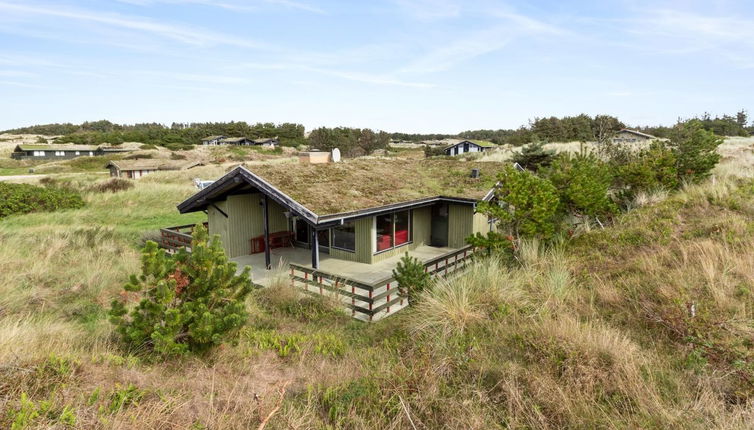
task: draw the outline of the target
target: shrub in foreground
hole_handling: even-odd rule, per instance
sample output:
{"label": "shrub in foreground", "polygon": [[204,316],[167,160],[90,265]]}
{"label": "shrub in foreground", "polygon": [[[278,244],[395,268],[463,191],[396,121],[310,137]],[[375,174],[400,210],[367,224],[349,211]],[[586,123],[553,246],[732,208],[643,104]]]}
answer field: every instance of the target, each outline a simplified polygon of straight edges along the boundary
{"label": "shrub in foreground", "polygon": [[398,281],[401,296],[408,298],[409,305],[414,305],[419,294],[430,286],[431,277],[425,270],[424,264],[416,258],[411,256],[406,252],[392,272],[394,278]]}
{"label": "shrub in foreground", "polygon": [[[123,341],[131,347],[148,349],[163,355],[175,355],[190,352],[203,352],[228,340],[235,338],[247,319],[245,300],[252,289],[248,267],[240,274],[236,276],[236,264],[228,260],[217,237],[209,238],[206,229],[199,225],[194,234],[190,252],[183,248],[172,257],[150,240],[142,251],[142,275],[132,275],[121,298],[113,301],[110,313],[112,322]],[[129,310],[127,300],[133,294],[139,299],[138,304]]]}
{"label": "shrub in foreground", "polygon": [[16,214],[23,214],[28,213],[80,208],[84,206],[84,202],[80,195],[74,191],[65,189],[41,187],[27,184],[13,184],[0,182],[0,218]]}

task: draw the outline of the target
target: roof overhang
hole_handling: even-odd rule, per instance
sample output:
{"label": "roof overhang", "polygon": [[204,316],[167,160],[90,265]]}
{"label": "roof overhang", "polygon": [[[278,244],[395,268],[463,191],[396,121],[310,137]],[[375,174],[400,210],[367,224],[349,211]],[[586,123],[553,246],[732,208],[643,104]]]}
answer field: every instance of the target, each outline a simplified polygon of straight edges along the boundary
{"label": "roof overhang", "polygon": [[[320,216],[304,206],[271,184],[242,166],[239,166],[177,206],[178,210],[182,213],[194,212],[204,210],[215,201],[249,185],[290,211],[294,215],[302,218],[307,221],[310,225],[325,228],[351,220],[368,216],[374,216],[398,210],[416,208],[442,202],[473,205],[479,201],[478,199],[440,196],[431,197],[358,210]],[[494,189],[489,191],[482,200],[488,201],[494,193]]]}

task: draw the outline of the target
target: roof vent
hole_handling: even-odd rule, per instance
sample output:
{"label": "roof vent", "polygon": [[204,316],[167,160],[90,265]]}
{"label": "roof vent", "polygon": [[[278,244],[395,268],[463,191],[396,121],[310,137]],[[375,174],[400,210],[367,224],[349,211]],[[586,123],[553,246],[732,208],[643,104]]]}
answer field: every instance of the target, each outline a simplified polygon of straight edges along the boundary
{"label": "roof vent", "polygon": [[471,175],[470,177],[475,179],[480,177],[480,169],[476,168],[475,168],[471,170]]}

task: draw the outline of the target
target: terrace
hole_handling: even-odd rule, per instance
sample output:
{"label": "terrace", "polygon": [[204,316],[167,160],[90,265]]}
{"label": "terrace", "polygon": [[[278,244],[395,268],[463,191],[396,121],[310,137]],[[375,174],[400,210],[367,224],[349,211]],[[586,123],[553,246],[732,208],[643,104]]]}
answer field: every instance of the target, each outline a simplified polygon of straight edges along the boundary
{"label": "terrace", "polygon": [[[310,263],[310,250],[293,247],[271,249],[273,268],[279,268],[273,271],[265,270],[265,254],[244,255],[230,259],[238,264],[239,273],[248,265],[251,269],[252,282],[256,285],[267,287],[279,277],[293,286],[315,294],[333,294],[358,319],[366,321],[376,321],[405,307],[409,303],[398,295],[398,284],[391,273],[403,255],[397,255],[373,264],[369,264],[347,261],[323,255],[320,260],[319,269],[313,269]],[[421,246],[407,253],[424,263],[426,271],[434,277],[446,277],[465,267],[475,251],[469,246],[460,249]]]}

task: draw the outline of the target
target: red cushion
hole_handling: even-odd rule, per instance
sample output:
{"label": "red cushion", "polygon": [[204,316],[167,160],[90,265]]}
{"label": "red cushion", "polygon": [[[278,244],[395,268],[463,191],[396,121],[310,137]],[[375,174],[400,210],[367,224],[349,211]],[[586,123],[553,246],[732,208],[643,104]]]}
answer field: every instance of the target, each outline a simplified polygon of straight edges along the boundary
{"label": "red cushion", "polygon": [[390,235],[379,235],[377,239],[377,251],[381,251],[390,248],[391,244],[391,239]]}
{"label": "red cushion", "polygon": [[400,245],[408,242],[409,240],[409,234],[408,230],[397,230],[395,233],[395,246]]}

